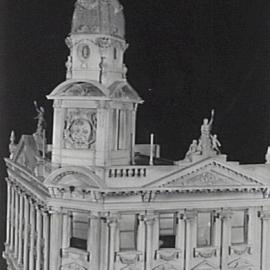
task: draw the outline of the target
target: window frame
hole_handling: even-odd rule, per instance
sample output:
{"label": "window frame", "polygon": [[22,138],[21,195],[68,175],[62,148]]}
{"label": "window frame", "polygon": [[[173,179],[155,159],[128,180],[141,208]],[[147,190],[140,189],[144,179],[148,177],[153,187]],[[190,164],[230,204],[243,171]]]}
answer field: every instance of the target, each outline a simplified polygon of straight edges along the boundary
{"label": "window frame", "polygon": [[[137,251],[138,244],[137,242],[137,238],[138,230],[139,220],[138,218],[139,214],[135,213],[122,213],[120,219],[118,222],[119,230],[119,251],[122,252],[133,251]],[[134,247],[132,248],[122,248],[121,243],[121,234],[124,233],[130,233],[128,232],[133,232],[134,236],[134,242],[133,240]],[[134,219],[133,230],[127,229],[121,230],[121,221],[124,216],[134,216]]]}
{"label": "window frame", "polygon": [[[213,210],[207,210],[203,211],[199,211],[197,212],[196,225],[196,247],[199,248],[208,248],[213,246],[214,239],[214,229],[215,213]],[[210,221],[209,236],[209,240],[210,240],[208,245],[200,245],[199,242],[199,214],[204,214],[206,213],[210,214]]]}
{"label": "window frame", "polygon": [[[159,243],[158,246],[159,249],[174,248],[176,248],[176,232],[177,220],[177,216],[176,212],[163,212],[159,213],[159,218],[158,220],[159,224],[159,228],[158,241],[164,241],[160,238],[162,237],[166,237],[166,236],[170,238],[174,238],[173,243],[175,244],[171,247],[169,246],[167,247],[166,243],[164,248],[163,246],[162,248],[162,244]],[[166,229],[162,229],[161,226],[161,220],[164,219],[170,219],[165,217],[163,218],[162,219],[162,215],[172,215],[172,225],[173,225],[171,229],[172,229],[173,233],[172,235],[161,234],[161,231]]]}
{"label": "window frame", "polygon": [[[243,212],[244,216],[243,217],[243,226],[233,226],[232,219],[231,222],[231,244],[232,246],[243,245],[248,244],[248,239],[249,221],[249,214],[248,209],[234,209],[232,213],[234,214],[236,212]],[[238,229],[241,228],[243,229],[243,242],[233,242],[232,235],[233,228],[234,229]],[[233,215],[232,217],[233,220]]]}

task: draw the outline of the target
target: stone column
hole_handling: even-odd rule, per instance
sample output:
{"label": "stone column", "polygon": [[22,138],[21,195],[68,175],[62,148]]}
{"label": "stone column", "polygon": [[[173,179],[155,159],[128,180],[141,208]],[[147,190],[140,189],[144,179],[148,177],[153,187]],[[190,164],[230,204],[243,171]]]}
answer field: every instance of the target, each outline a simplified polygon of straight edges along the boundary
{"label": "stone column", "polygon": [[194,211],[188,211],[185,213],[186,227],[186,241],[185,260],[185,268],[186,270],[190,270],[191,266],[191,260],[193,252],[193,229],[196,219],[197,213]]}
{"label": "stone column", "polygon": [[62,243],[62,216],[60,210],[53,210],[52,212],[51,210],[50,225],[50,265],[49,269],[52,270],[59,270],[60,260],[60,250]]}
{"label": "stone column", "polygon": [[184,267],[184,260],[183,256],[185,247],[185,227],[184,212],[180,211],[177,213],[176,220],[176,229],[175,244],[175,248],[181,251],[181,269],[185,268]]}
{"label": "stone column", "polygon": [[29,260],[28,246],[29,248],[29,203],[27,195],[24,195],[24,235],[23,260],[23,270],[27,270],[29,269],[28,264]]}
{"label": "stone column", "polygon": [[42,236],[42,218],[41,211],[39,207],[40,206],[36,206],[36,265],[35,270],[40,270],[41,268],[41,254]]}
{"label": "stone column", "polygon": [[221,270],[227,270],[228,259],[229,255],[229,249],[231,242],[231,220],[233,213],[229,208],[228,210],[223,210],[221,213],[222,227],[222,231],[221,254],[221,258],[220,256],[221,262]]}
{"label": "stone column", "polygon": [[18,238],[19,236],[18,251],[18,264],[21,265],[22,265],[23,251],[23,246],[22,248],[23,240],[23,220],[24,212],[23,214],[24,206],[24,201],[22,193],[20,193],[19,198],[20,211],[19,212],[19,231]]}
{"label": "stone column", "polygon": [[7,208],[6,225],[6,240],[5,244],[6,248],[9,248],[10,244],[10,237],[11,227],[10,229],[11,223],[11,191],[11,183],[10,183],[8,178],[6,178],[7,186]]}
{"label": "stone column", "polygon": [[156,217],[154,216],[146,216],[145,223],[146,221],[146,263],[146,270],[152,270],[152,265],[154,256],[153,247],[153,229],[155,222]]}
{"label": "stone column", "polygon": [[14,223],[15,207],[15,196],[14,185],[12,185],[11,188],[11,204],[10,209],[11,207],[10,216],[11,223],[10,226],[10,251],[13,252],[14,248]]}
{"label": "stone column", "polygon": [[145,252],[145,222],[144,217],[143,215],[139,215],[138,219],[139,219],[138,229],[137,234],[137,250],[143,253],[142,254],[146,253]]}
{"label": "stone column", "polygon": [[108,225],[106,219],[107,218],[102,218],[101,221],[101,229],[100,246],[100,268],[101,270],[108,269],[108,249],[109,239],[108,241],[109,235]]}
{"label": "stone column", "polygon": [[69,211],[65,211],[64,213],[63,211],[63,217],[62,215],[63,221],[62,239],[62,247],[63,249],[68,248],[70,244],[71,230],[71,213]]}
{"label": "stone column", "polygon": [[115,243],[116,235],[117,219],[116,217],[112,217],[108,219],[109,231],[110,238],[109,241],[109,270],[114,270],[115,258]]}
{"label": "stone column", "polygon": [[262,225],[262,254],[261,258],[262,260],[261,265],[261,269],[264,270],[268,270],[270,265],[270,240],[269,242],[270,234],[270,210],[265,210],[261,213]]}
{"label": "stone column", "polygon": [[45,270],[49,270],[49,213],[46,211],[42,211],[43,221],[43,262],[44,260],[43,269]]}
{"label": "stone column", "polygon": [[29,270],[34,270],[35,264],[35,235],[36,237],[35,230],[35,222],[36,224],[35,215],[35,209],[34,202],[32,201],[30,201],[30,242],[29,259]]}
{"label": "stone column", "polygon": [[218,248],[218,256],[220,256],[220,252],[221,240],[221,222],[220,215],[217,213],[215,213],[213,226],[213,243],[214,247]]}
{"label": "stone column", "polygon": [[18,189],[15,189],[15,224],[14,222],[15,230],[15,240],[14,253],[14,257],[17,258],[18,258],[18,239],[19,223],[18,225],[19,217],[19,196],[18,191],[19,193]]}
{"label": "stone column", "polygon": [[90,269],[99,269],[99,260],[100,256],[99,252],[100,248],[100,218],[98,215],[98,213],[94,214],[96,215],[92,214],[90,217],[90,224],[88,238],[88,251],[90,254]]}

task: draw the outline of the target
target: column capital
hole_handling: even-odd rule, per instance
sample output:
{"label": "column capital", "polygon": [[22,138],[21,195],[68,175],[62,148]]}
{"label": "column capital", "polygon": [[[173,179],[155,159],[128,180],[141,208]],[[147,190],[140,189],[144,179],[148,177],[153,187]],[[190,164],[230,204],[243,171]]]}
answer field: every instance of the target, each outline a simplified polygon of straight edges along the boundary
{"label": "column capital", "polygon": [[263,220],[270,220],[270,210],[264,210],[260,212],[260,218]]}
{"label": "column capital", "polygon": [[189,222],[193,222],[197,216],[197,211],[195,210],[188,210],[184,213],[182,213],[181,218],[182,219],[183,219]]}
{"label": "column capital", "polygon": [[220,210],[219,215],[222,220],[230,220],[232,218],[233,214],[233,213],[232,209],[225,209],[221,211]]}

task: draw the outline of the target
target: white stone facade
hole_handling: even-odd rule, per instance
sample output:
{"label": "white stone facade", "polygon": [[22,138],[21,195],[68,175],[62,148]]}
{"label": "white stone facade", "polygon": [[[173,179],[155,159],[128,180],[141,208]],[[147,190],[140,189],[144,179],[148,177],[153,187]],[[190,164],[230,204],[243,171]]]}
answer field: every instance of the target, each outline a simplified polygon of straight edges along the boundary
{"label": "white stone facade", "polygon": [[123,57],[125,50],[123,9],[117,0],[77,0],[75,7],[71,33],[67,40],[70,51],[67,65],[67,80],[56,87],[48,97],[54,101],[54,120],[52,145],[46,144],[44,109],[36,107],[38,114],[38,129],[33,135],[23,135],[16,145],[14,131],[9,145],[10,157],[5,159],[7,167],[7,217],[5,250],[3,254],[9,270],[186,270],[268,270],[270,263],[270,177],[270,164],[252,165],[241,165],[237,162],[230,162],[219,150],[220,144],[216,136],[211,133],[214,117],[213,110],[210,121],[204,119],[199,140],[194,139],[184,159],[180,161],[166,161],[160,158],[159,145],[135,145],[137,106],[143,102],[128,82]]}

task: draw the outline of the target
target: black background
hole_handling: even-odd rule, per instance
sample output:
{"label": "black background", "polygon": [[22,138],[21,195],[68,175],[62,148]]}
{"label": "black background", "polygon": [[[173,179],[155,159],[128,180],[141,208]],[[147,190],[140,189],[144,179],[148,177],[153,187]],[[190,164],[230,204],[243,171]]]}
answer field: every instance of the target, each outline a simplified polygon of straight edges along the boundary
{"label": "black background", "polygon": [[[262,163],[270,140],[270,70],[269,66],[270,60],[269,50],[270,40],[270,0],[144,0],[122,0],[126,17],[126,38],[130,46],[126,53],[125,62],[129,68],[128,77],[131,84],[146,102],[139,108],[137,124],[137,143],[148,143],[151,132],[155,133],[156,142],[162,145],[161,149],[164,157],[176,160],[183,158],[192,139],[199,137],[202,119],[210,116],[211,107],[215,109],[216,115],[213,130],[217,133],[222,144],[222,152],[228,154],[230,160],[237,160],[243,163]],[[33,99],[46,108],[49,142],[51,137],[52,117],[52,104],[45,97],[54,87],[65,79],[65,63],[68,53],[64,40],[70,29],[74,0],[1,0],[0,6],[0,157],[8,156],[9,133],[14,128],[18,139],[23,134],[32,134],[35,130],[36,124],[34,118],[36,114],[33,104]],[[5,241],[5,167],[1,160],[0,244]]]}

